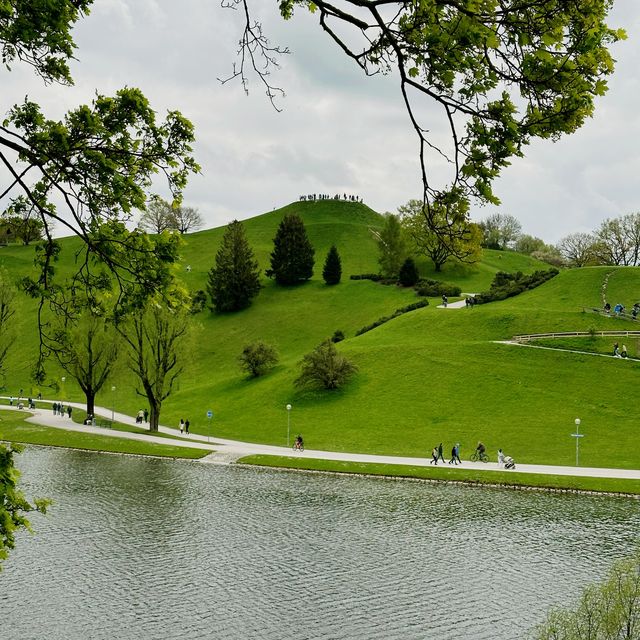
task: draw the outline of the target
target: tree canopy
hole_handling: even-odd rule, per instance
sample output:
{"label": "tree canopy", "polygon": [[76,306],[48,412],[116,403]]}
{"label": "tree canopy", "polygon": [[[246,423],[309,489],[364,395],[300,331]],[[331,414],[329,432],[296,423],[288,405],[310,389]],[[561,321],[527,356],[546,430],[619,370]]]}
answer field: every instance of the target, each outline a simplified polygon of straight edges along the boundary
{"label": "tree canopy", "polygon": [[482,234],[478,226],[467,221],[467,203],[463,200],[453,204],[448,208],[444,205],[436,204],[432,206],[432,218],[438,224],[446,224],[447,215],[456,209],[456,217],[451,219],[450,223],[451,235],[446,239],[431,227],[425,214],[425,206],[422,200],[413,199],[398,209],[402,225],[413,242],[416,251],[431,259],[437,272],[441,271],[443,265],[451,258],[464,262],[473,263],[479,259],[481,252],[481,245]]}
{"label": "tree canopy", "polygon": [[[491,184],[533,138],[554,139],[577,130],[594,111],[595,99],[607,91],[607,78],[614,70],[614,61],[609,51],[610,45],[625,37],[624,31],[607,27],[606,20],[614,0],[571,2],[564,0],[442,0],[365,2],[345,0],[337,4],[329,1],[282,0],[279,5],[282,16],[290,20],[297,9],[312,11],[318,18],[319,26],[366,75],[395,72],[408,117],[418,139],[426,214],[432,227],[445,237],[449,227],[432,219],[431,203],[444,192],[455,193],[457,199],[476,198],[482,202],[499,203]],[[241,78],[246,88],[247,74],[253,69],[263,82],[272,101],[283,91],[274,85],[271,74],[284,50],[270,44],[259,23],[251,18],[251,0],[232,0],[227,6],[242,8],[246,19],[240,43],[240,60],[232,76]],[[433,134],[433,110],[436,106],[450,133],[445,139]],[[444,180],[436,182],[434,169],[442,170],[443,164],[451,170]]]}

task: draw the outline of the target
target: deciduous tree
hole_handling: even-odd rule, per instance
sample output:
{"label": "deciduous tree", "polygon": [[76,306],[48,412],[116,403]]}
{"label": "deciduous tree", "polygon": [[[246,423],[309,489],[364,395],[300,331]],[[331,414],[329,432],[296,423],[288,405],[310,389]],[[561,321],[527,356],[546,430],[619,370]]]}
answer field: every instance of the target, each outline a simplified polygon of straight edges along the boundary
{"label": "deciduous tree", "polygon": [[379,253],[378,263],[379,262],[382,275],[387,278],[393,278],[398,276],[401,267],[407,256],[408,250],[408,245],[403,228],[398,217],[391,213],[386,213],[384,217],[384,223],[380,231],[371,230],[377,242]]}
{"label": "deciduous tree", "polygon": [[555,608],[549,613],[545,622],[539,626],[531,636],[532,640],[603,640],[626,639],[631,640],[640,637],[640,552],[636,551],[630,558],[616,562],[605,581],[598,585],[591,585],[585,589],[577,606],[572,609]]}
{"label": "deciduous tree", "polygon": [[[447,225],[438,225],[430,205],[441,194],[458,190],[456,198],[498,203],[491,184],[514,158],[523,155],[525,146],[536,138],[555,140],[578,129],[593,112],[595,100],[607,91],[607,78],[613,71],[614,63],[608,47],[625,36],[624,31],[610,29],[605,22],[613,0],[591,0],[585,3],[560,0],[445,0],[366,2],[346,0],[338,5],[329,1],[283,0],[279,5],[283,18],[292,19],[295,10],[309,10],[317,16],[319,26],[345,55],[369,75],[394,72],[398,79],[400,92],[418,140],[424,190],[425,212],[431,228],[442,235],[451,235]],[[241,79],[246,90],[248,73],[252,68],[262,81],[271,102],[284,91],[273,83],[272,72],[284,50],[270,43],[260,24],[251,17],[251,0],[232,0],[227,6],[241,8],[245,26],[240,41],[240,59],[231,76]],[[426,106],[437,107],[450,136],[433,134],[434,109]],[[443,164],[452,171],[439,182],[429,169],[434,166],[441,175]]]}
{"label": "deciduous tree", "polygon": [[513,247],[521,233],[521,224],[514,216],[507,214],[496,213],[489,216],[479,224],[483,232],[483,246],[490,249],[504,250]]}
{"label": "deciduous tree", "polygon": [[321,343],[310,353],[305,355],[300,363],[301,372],[294,385],[301,387],[307,386],[323,388],[327,390],[335,390],[344,385],[358,370],[357,366],[338,352],[334,343],[328,339]]}
{"label": "deciduous tree", "polygon": [[[134,283],[151,296],[161,290],[172,260],[178,259],[162,246],[156,248],[140,242],[138,236],[126,230],[134,209],[144,209],[151,180],[158,173],[166,178],[168,191],[178,203],[189,174],[199,169],[192,155],[193,125],[177,111],[169,111],[164,119],[159,119],[140,89],[126,87],[109,96],[98,93],[91,102],[71,110],[58,120],[48,118],[38,104],[28,99],[4,110],[7,114],[0,126],[0,163],[10,178],[0,194],[14,204],[27,203],[30,218],[42,224],[44,239],[38,263],[42,273],[28,283],[29,292],[47,302],[55,287],[55,261],[60,248],[51,234],[53,223],[79,237],[83,242],[76,261],[80,275],[74,285],[91,289],[101,278],[91,275],[97,265],[119,275],[114,282],[121,289],[114,297],[117,306],[128,299],[126,292],[129,283]],[[26,62],[47,82],[73,84],[68,62],[74,55],[75,47],[71,34],[72,26],[89,11],[92,0],[34,0],[30,2],[5,2],[0,10],[0,41],[5,67],[14,62]]]}
{"label": "deciduous tree", "polygon": [[241,310],[249,306],[253,298],[258,295],[261,288],[258,263],[246,237],[243,224],[235,219],[227,227],[223,236],[221,244],[216,255],[215,264],[209,272],[207,290],[211,298],[213,305],[212,309],[221,312]]}
{"label": "deciduous tree", "polygon": [[172,208],[170,203],[169,203],[158,195],[154,195],[150,197],[145,210],[140,217],[138,225],[141,229],[150,233],[159,234],[171,228],[172,218]]}
{"label": "deciduous tree", "polygon": [[[425,213],[425,206],[422,200],[413,199],[398,209],[402,225],[411,239],[417,252],[431,259],[437,272],[442,271],[442,266],[450,259],[455,259],[462,262],[473,263],[479,259],[481,252],[481,234],[477,226],[467,220],[467,205],[463,199],[448,203],[442,202],[432,207],[434,220],[440,225],[446,225],[448,219],[452,233],[448,235],[438,233],[432,229]],[[458,211],[454,216],[453,210]]]}
{"label": "deciduous tree", "polygon": [[[18,531],[23,530],[31,531],[31,527],[27,516],[29,512],[36,511],[45,512],[50,501],[43,499],[35,499],[32,505],[17,487],[20,474],[14,464],[14,455],[24,450],[20,445],[0,443],[0,572],[2,568],[2,561],[6,559],[10,550],[15,547],[15,536]],[[0,431],[0,440],[2,435]]]}
{"label": "deciduous tree", "polygon": [[60,316],[52,332],[52,339],[49,344],[56,359],[63,369],[76,380],[86,397],[86,410],[88,415],[95,415],[95,398],[111,374],[117,362],[120,339],[112,323],[108,319],[85,308],[84,311],[74,316],[64,315]]}
{"label": "deciduous tree", "polygon": [[637,266],[640,262],[640,213],[633,213],[618,218],[606,219],[595,233],[596,241],[594,245],[594,252],[598,261],[602,264],[622,266]]}
{"label": "deciduous tree", "polygon": [[182,234],[199,229],[203,226],[204,222],[202,217],[197,208],[181,205],[172,208],[172,213],[170,219],[170,228],[175,230]]}
{"label": "deciduous tree", "polygon": [[596,250],[595,252],[596,238],[590,233],[577,232],[566,236],[558,243],[558,250],[566,262],[571,266],[580,267],[595,263],[596,259]]}
{"label": "deciduous tree", "polygon": [[5,270],[0,268],[0,375],[4,376],[4,365],[6,357],[15,337],[12,325],[12,320],[15,314],[15,288],[11,283]]}
{"label": "deciduous tree", "polygon": [[277,351],[274,347],[262,341],[258,341],[245,346],[238,359],[243,370],[247,371],[251,377],[258,377],[262,375],[277,364],[279,358]]}
{"label": "deciduous tree", "polygon": [[172,309],[153,302],[148,304],[144,310],[131,316],[116,327],[126,346],[127,365],[138,379],[137,394],[146,398],[150,409],[150,431],[158,431],[159,420],[163,401],[170,396],[188,358],[189,317],[187,313],[178,309]]}

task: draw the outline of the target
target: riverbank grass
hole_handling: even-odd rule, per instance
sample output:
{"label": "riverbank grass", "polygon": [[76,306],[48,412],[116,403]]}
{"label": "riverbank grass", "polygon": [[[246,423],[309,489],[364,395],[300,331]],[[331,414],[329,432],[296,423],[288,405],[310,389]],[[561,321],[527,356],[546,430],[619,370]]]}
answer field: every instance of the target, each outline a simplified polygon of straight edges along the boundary
{"label": "riverbank grass", "polygon": [[168,445],[84,432],[70,431],[58,428],[46,427],[24,421],[31,414],[23,414],[12,411],[0,411],[0,440],[16,443],[60,447],[117,453],[177,458],[198,459],[208,455],[211,451],[166,444]]}
{"label": "riverbank grass", "polygon": [[542,488],[546,489],[640,495],[640,480],[533,474],[503,471],[481,471],[459,467],[430,467],[334,461],[297,457],[257,455],[243,457],[236,463],[249,465],[311,471],[388,477],[395,478],[458,482],[473,485],[496,485],[523,488]]}

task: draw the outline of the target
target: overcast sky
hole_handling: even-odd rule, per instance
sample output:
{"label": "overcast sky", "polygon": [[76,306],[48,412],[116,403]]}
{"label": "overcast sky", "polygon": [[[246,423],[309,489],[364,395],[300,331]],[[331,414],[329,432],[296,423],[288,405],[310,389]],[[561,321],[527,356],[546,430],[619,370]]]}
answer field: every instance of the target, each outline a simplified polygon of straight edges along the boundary
{"label": "overcast sky", "polygon": [[[160,114],[169,109],[178,109],[196,125],[196,155],[203,173],[192,178],[185,194],[185,204],[199,208],[208,227],[221,226],[235,218],[244,219],[284,205],[307,193],[349,193],[363,196],[364,202],[379,212],[390,211],[422,193],[416,142],[394,77],[366,78],[319,29],[316,18],[301,9],[286,23],[278,17],[276,0],[254,0],[254,16],[262,20],[273,43],[290,47],[273,82],[287,90],[280,114],[271,107],[257,79],[252,79],[248,97],[237,82],[221,85],[216,79],[230,75],[242,26],[240,13],[222,9],[216,0],[97,0],[90,15],[75,28],[78,61],[72,65],[75,87],[43,86],[27,67],[15,65],[13,73],[3,73],[2,110],[26,96],[41,102],[52,117],[60,117],[66,110],[91,100],[96,90],[108,94],[125,85],[140,87]],[[594,230],[602,220],[640,210],[638,192],[640,169],[640,112],[638,108],[640,56],[640,1],[617,0],[608,24],[627,29],[628,39],[614,47],[617,68],[606,96],[598,100],[595,116],[578,132],[557,142],[540,141],[526,148],[526,158],[516,159],[494,186],[502,206],[471,209],[476,221],[497,210],[518,217],[525,232],[554,243],[570,232]],[[444,123],[436,119],[429,126],[435,136]]]}

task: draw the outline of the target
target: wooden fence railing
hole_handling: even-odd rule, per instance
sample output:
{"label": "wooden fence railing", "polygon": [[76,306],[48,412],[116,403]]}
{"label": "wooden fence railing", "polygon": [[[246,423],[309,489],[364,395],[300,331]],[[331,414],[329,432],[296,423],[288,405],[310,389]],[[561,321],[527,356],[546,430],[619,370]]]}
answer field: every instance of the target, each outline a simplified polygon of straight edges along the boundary
{"label": "wooden fence railing", "polygon": [[551,339],[573,337],[590,337],[594,336],[607,337],[640,337],[640,331],[635,331],[614,330],[610,331],[587,331],[565,332],[556,332],[531,334],[515,335],[512,339],[517,342],[527,342],[538,339]]}

